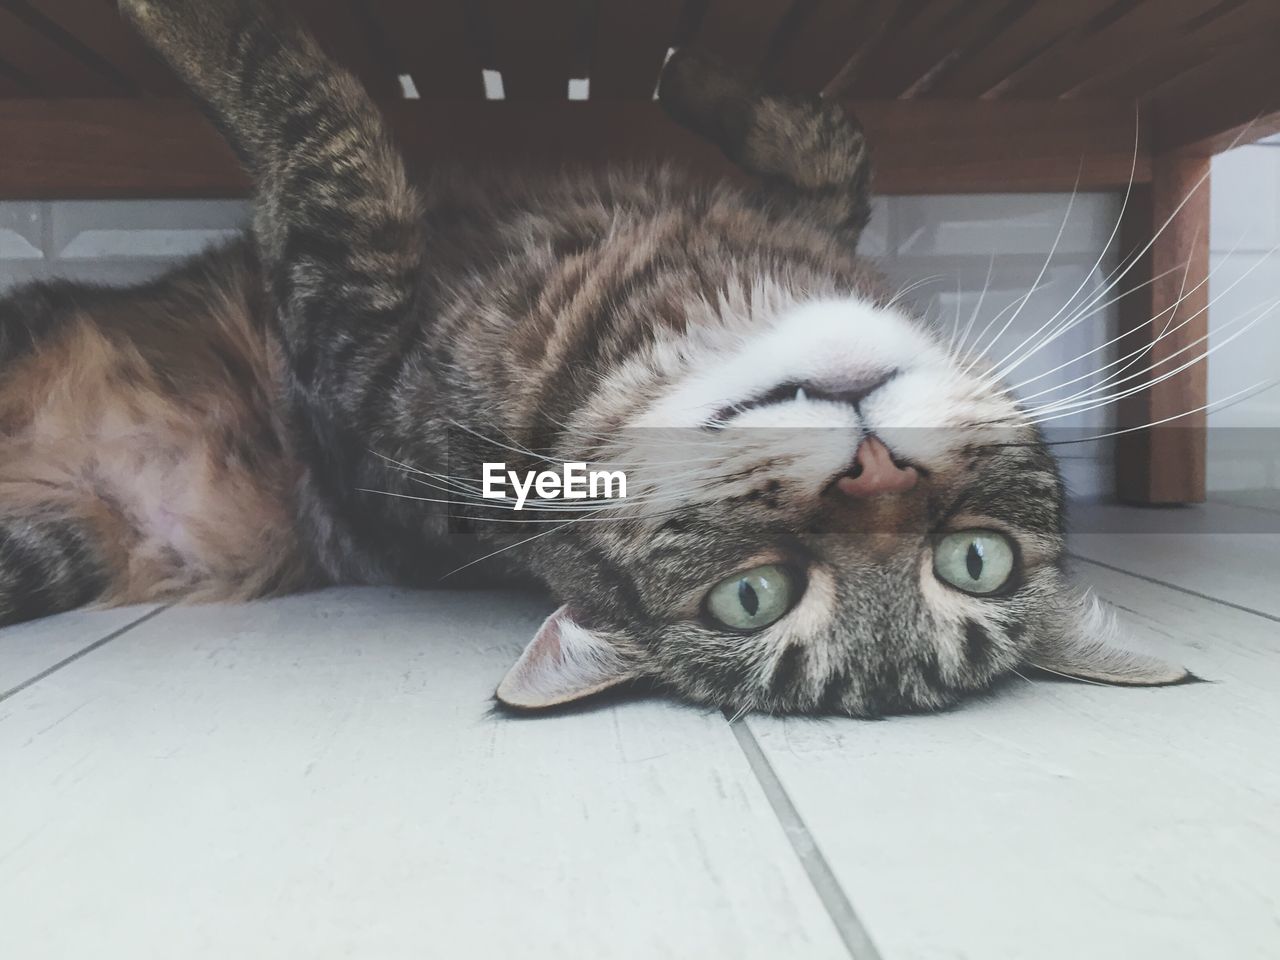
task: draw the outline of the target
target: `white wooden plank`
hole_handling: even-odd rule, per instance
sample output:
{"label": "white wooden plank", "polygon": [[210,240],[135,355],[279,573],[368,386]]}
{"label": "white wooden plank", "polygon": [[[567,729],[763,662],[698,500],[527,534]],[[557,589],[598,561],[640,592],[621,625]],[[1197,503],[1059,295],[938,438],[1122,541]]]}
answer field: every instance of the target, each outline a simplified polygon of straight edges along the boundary
{"label": "white wooden plank", "polygon": [[512,720],[488,714],[491,690],[546,611],[532,600],[471,593],[414,594],[349,590],[241,607],[173,609],[0,705],[0,956],[169,958],[284,957],[522,957],[842,957],[847,954],[727,726],[719,715],[648,700],[546,719]]}
{"label": "white wooden plank", "polygon": [[1252,489],[1254,490],[1214,491],[1209,495],[1211,502],[1225,503],[1230,505],[1280,513],[1280,489]]}
{"label": "white wooden plank", "polygon": [[1014,682],[988,699],[947,714],[866,723],[752,718],[748,723],[861,918],[886,958],[1082,958],[1273,958],[1280,926],[1280,758],[1273,741],[1280,714],[1280,630],[1270,621],[1135,578],[1101,571],[1096,581],[1104,598],[1117,604],[1140,646],[1182,661],[1214,682],[1150,690],[1110,688],[1065,682]]}
{"label": "white wooden plank", "polygon": [[155,604],[98,611],[81,610],[7,627],[0,629],[0,695],[27,681],[65,659],[136,621],[156,609]]}
{"label": "white wooden plank", "polygon": [[1083,505],[1074,510],[1074,530],[1069,547],[1077,555],[1274,616],[1280,616],[1280,592],[1275,589],[1280,576],[1280,514],[1213,502],[1190,507],[1165,509],[1136,509],[1110,505]]}

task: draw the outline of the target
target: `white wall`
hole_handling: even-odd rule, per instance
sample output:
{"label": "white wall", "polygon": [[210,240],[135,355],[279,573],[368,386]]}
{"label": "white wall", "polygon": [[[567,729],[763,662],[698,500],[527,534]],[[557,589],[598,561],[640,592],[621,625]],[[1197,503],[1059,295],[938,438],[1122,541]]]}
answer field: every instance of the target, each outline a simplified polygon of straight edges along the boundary
{"label": "white wall", "polygon": [[[1011,355],[1021,358],[1038,336],[1078,317],[1069,331],[1022,359],[1008,375],[1009,384],[1025,384],[1018,394],[1044,402],[1090,386],[1096,370],[1115,354],[1106,345],[1116,325],[1115,309],[1103,291],[1105,278],[1118,261],[1111,238],[1120,209],[1119,198],[1108,194],[978,196],[888,197],[877,203],[871,236],[864,249],[878,256],[895,284],[924,284],[908,297],[947,333],[976,319],[967,342],[995,363]],[[1057,447],[1069,489],[1076,496],[1100,496],[1112,490],[1110,441],[1097,443],[1069,443]],[[1054,418],[1045,424],[1053,440],[1074,440],[1109,432],[1114,419],[1109,408]]]}
{"label": "white wall", "polygon": [[123,284],[145,279],[210,243],[232,235],[245,221],[249,207],[241,201],[110,201],[0,202],[0,289],[20,281],[53,277],[70,277],[95,282]]}
{"label": "white wall", "polygon": [[[999,327],[1039,278],[1043,288],[1026,300],[1013,323],[987,350],[989,357],[1001,358],[1049,320],[1067,318],[1083,304],[1094,302],[1106,275],[1118,261],[1114,247],[1104,251],[1120,209],[1118,196],[1085,194],[1074,198],[1052,195],[893,197],[880,199],[863,249],[880,258],[895,284],[924,283],[906,297],[949,331],[957,317],[962,328],[980,305],[972,337],[1004,309]],[[177,259],[234,230],[246,217],[246,205],[228,201],[0,202],[0,288],[21,280],[52,276],[72,276],[102,282],[130,282],[154,274]],[[1280,240],[1280,146],[1257,146],[1240,149],[1216,161],[1212,234],[1214,268],[1210,296],[1221,295],[1210,315],[1216,327],[1241,311],[1280,296],[1280,256],[1266,262],[1265,253]],[[1021,390],[1024,395],[1091,372],[1115,356],[1110,349],[1097,350],[1115,333],[1115,308],[1104,306],[1051,345],[1023,362],[1010,378],[1020,382],[1086,354],[1086,358]],[[1223,397],[1249,382],[1280,373],[1280,324],[1263,322],[1227,348],[1210,365],[1211,394]],[[1259,461],[1256,443],[1241,444],[1236,430],[1212,437],[1215,459],[1210,482],[1227,489],[1280,483],[1273,460]],[[1071,491],[1086,497],[1110,490],[1109,443],[1059,446]],[[1280,425],[1279,390],[1213,416],[1215,425]],[[1050,426],[1077,436],[1106,432],[1113,420],[1109,408],[1053,421]],[[1257,263],[1262,265],[1235,288],[1227,287]]]}
{"label": "white wall", "polygon": [[[1211,227],[1210,347],[1221,347],[1209,361],[1209,400],[1220,401],[1261,382],[1280,377],[1280,311],[1268,309],[1280,300],[1280,150],[1280,137],[1225,153],[1214,160]],[[1210,415],[1208,483],[1214,490],[1280,488],[1280,386]],[[1227,341],[1253,314],[1259,321],[1233,340]]]}

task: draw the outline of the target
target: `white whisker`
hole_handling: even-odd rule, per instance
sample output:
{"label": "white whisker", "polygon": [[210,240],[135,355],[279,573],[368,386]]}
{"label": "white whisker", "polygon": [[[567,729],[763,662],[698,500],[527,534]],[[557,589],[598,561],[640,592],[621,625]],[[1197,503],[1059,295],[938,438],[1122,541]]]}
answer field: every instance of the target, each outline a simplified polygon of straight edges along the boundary
{"label": "white whisker", "polygon": [[[1021,398],[1024,403],[1039,397],[1095,376],[1112,367],[1122,364],[1127,360],[1134,358],[1117,373],[1122,372],[1155,347],[1158,342],[1208,311],[1220,300],[1246,279],[1267,260],[1280,249],[1278,244],[1241,276],[1207,303],[1205,307],[1190,316],[1174,327],[1169,327],[1178,306],[1205,286],[1230,257],[1231,251],[1223,262],[1210,270],[1208,275],[1189,291],[1185,291],[1177,300],[1152,318],[1152,323],[1158,320],[1167,313],[1171,315],[1159,335],[1127,354],[1110,362],[1095,370],[1088,371],[1072,379]],[[1103,344],[1044,374],[1030,378],[1011,388],[1016,390],[1050,373],[1083,359],[1088,356],[1134,335],[1134,330],[1127,330],[1111,338]]]}
{"label": "white whisker", "polygon": [[[1042,422],[1098,408],[1147,389],[1202,361],[1213,353],[1223,348],[1264,319],[1280,304],[1279,300],[1262,306],[1259,314],[1224,340],[1175,368],[1139,385],[1125,388],[1101,399],[1090,395],[1147,374],[1163,364],[1207,341],[1211,335],[1207,333],[1140,371],[1127,377],[1078,393],[1081,399],[1052,402],[1035,409],[1035,422]],[[1218,333],[1247,318],[1252,311],[1248,311],[1219,328]],[[1039,415],[1045,412],[1055,412],[1061,410],[1068,411],[1047,417]]]}
{"label": "white whisker", "polygon": [[[1119,235],[1123,221],[1124,215],[1130,200],[1134,183],[1139,152],[1141,124],[1135,117],[1134,147],[1132,156],[1130,176],[1116,221],[1099,255],[1078,286],[1051,317],[997,363],[995,367],[1003,371],[997,377],[1002,380],[1007,374],[1003,369],[1011,357],[1016,355],[1047,328],[1052,327],[1058,319],[1087,285],[1090,279],[1099,268]],[[1069,324],[1063,329],[1071,329]],[[1045,342],[1052,342],[1052,337]]]}
{"label": "white whisker", "polygon": [[[1226,397],[1174,415],[1139,425],[1082,438],[1057,441],[1049,441],[1044,445],[1051,446],[1092,442],[1110,438],[1162,425],[1204,412],[1217,412],[1254,397],[1280,384],[1280,377],[1260,382]],[[1027,444],[995,444],[995,446],[1023,446]]]}
{"label": "white whisker", "polygon": [[[1082,168],[1078,170],[1075,183],[1055,239],[1039,272],[1026,295],[1018,302],[1017,308],[988,344],[978,355],[981,356],[1000,339],[1019,315],[1031,297],[1034,290],[1041,282],[1052,263],[1052,259],[1060,244],[1077,197]],[[976,359],[965,368],[964,373],[969,373]]]}

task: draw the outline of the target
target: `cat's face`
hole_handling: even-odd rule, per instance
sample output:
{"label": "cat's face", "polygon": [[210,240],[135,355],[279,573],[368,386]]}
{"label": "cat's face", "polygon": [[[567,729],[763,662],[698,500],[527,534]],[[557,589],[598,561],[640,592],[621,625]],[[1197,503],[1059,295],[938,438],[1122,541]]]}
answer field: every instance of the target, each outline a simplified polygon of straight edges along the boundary
{"label": "cat's face", "polygon": [[1175,682],[1186,672],[1109,648],[1111,628],[1092,601],[1069,586],[1063,572],[1063,488],[1053,457],[1013,400],[981,370],[955,357],[912,317],[871,295],[798,298],[758,287],[753,294],[705,307],[680,337],[658,345],[604,383],[578,429],[593,463],[626,471],[628,498],[578,515],[539,550],[539,570],[566,603],[549,619],[499,690],[500,700],[522,708],[561,703],[629,678],[650,678],[697,702],[739,709],[869,716],[948,705],[1027,662],[1068,674],[1132,683]]}

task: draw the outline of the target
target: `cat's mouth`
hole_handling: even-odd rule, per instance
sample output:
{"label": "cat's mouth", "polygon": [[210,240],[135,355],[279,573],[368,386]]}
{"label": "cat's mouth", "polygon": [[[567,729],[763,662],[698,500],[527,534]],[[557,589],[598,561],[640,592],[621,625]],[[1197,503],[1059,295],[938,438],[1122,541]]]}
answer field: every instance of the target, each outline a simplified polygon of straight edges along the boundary
{"label": "cat's mouth", "polygon": [[834,387],[809,381],[786,381],[757,396],[719,408],[703,425],[704,429],[715,430],[723,429],[740,416],[753,410],[799,402],[822,402],[842,404],[851,408],[860,415],[859,405],[870,395],[898,376],[900,370],[896,368],[867,378],[861,378]]}

